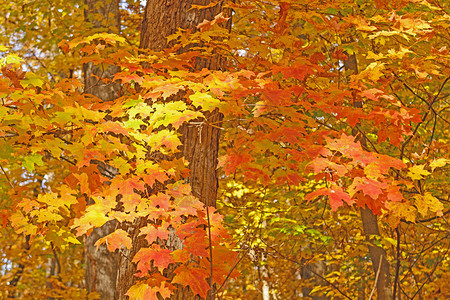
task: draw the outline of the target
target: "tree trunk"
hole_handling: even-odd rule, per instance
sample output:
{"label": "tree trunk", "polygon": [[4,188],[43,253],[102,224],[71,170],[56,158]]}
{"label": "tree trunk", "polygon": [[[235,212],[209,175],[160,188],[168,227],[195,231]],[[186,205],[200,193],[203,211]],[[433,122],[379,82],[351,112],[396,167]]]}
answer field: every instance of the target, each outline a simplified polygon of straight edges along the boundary
{"label": "tree trunk", "polygon": [[[193,195],[197,197],[207,206],[215,206],[218,183],[216,171],[220,130],[216,127],[208,124],[219,124],[222,119],[221,114],[216,111],[211,113],[203,113],[207,121],[204,125],[193,126],[185,125],[180,128],[181,140],[183,147],[182,155],[189,161],[190,177],[186,179],[190,183]],[[209,0],[147,0],[142,27],[140,48],[149,49],[156,51],[160,51],[167,47],[166,37],[176,32],[178,28],[196,30],[196,26],[206,19],[211,20],[223,10],[223,1],[219,1],[217,5],[206,9],[195,9],[189,10],[192,4],[201,5],[207,5],[215,1]],[[145,226],[146,220],[140,220],[134,224],[131,235],[133,239],[133,248],[122,255],[117,278],[116,299],[128,299],[125,294],[130,287],[136,283],[133,275],[136,271],[136,266],[130,261],[133,257],[146,243],[142,238],[138,239],[139,228]],[[221,58],[218,56],[213,59],[199,59],[196,63],[196,69],[207,68],[214,70],[221,68]],[[189,289],[178,287],[170,299],[199,299]],[[181,249],[181,241],[173,235],[169,237],[168,247],[172,249]],[[227,22],[227,26],[231,26],[231,22]]]}
{"label": "tree trunk", "polygon": [[[369,254],[372,262],[372,266],[376,277],[376,281],[377,299],[382,300],[392,299],[392,291],[390,281],[390,268],[385,249],[372,243],[369,246]],[[361,208],[361,221],[362,219],[364,233],[367,241],[371,242],[371,236],[380,236],[377,217],[366,205],[364,208]],[[345,69],[356,73],[358,72],[356,55],[352,53],[344,63]],[[364,137],[361,137],[360,140],[365,149],[366,141]],[[355,102],[354,107],[362,107],[362,102]],[[356,135],[359,133],[355,130],[352,134]]]}
{"label": "tree trunk", "polygon": [[[109,252],[104,244],[99,246],[97,251],[95,244],[97,240],[109,234],[115,230],[117,223],[116,221],[110,221],[99,228],[95,228],[91,234],[85,240],[85,252],[86,266],[85,275],[86,287],[89,292],[96,292],[100,294],[100,299],[105,300],[110,300],[115,299],[115,288],[119,258],[117,253],[113,253]],[[84,0],[88,7],[85,13],[85,21],[92,26],[93,32],[106,32],[119,33],[120,26],[119,0]],[[105,83],[98,78],[112,79],[113,75],[120,70],[115,66],[109,66],[95,65],[91,62],[83,65],[84,69],[85,93],[94,95],[104,101],[111,101],[118,98],[119,84],[115,83]],[[105,165],[100,162],[95,162],[100,166]]]}
{"label": "tree trunk", "polygon": [[[85,4],[89,7],[85,12],[85,21],[93,27],[91,33],[101,32],[120,33],[120,21],[119,0],[85,0]],[[106,83],[98,79],[112,79],[113,75],[121,69],[116,66],[95,65],[91,62],[84,64],[85,93],[94,95],[103,100],[104,101],[110,101],[118,98],[118,92],[120,87],[118,83]]]}
{"label": "tree trunk", "polygon": [[[369,252],[372,262],[372,266],[375,273],[376,280],[377,299],[381,300],[385,300],[392,299],[392,292],[390,280],[390,268],[385,249],[370,243],[369,248]],[[369,208],[365,207],[366,208],[361,208],[361,220],[362,218],[364,232],[366,236],[366,239],[370,242],[370,236],[377,235],[375,236],[380,236],[379,228],[378,227],[377,218]]]}

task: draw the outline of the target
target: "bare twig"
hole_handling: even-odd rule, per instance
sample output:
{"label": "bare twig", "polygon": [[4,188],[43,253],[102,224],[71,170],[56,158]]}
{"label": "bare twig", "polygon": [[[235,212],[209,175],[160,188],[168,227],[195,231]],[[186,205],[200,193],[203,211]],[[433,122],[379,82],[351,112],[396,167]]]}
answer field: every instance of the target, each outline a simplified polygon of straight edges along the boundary
{"label": "bare twig", "polygon": [[6,178],[11,187],[14,188],[14,186],[11,181],[8,175],[0,163],[0,167]]}
{"label": "bare twig", "polygon": [[210,271],[211,275],[210,279],[210,283],[211,296],[210,294],[211,299],[214,299],[214,295],[215,293],[213,290],[213,257],[212,248],[211,231],[211,227],[209,211],[209,206],[206,205],[206,209],[208,226],[208,233],[210,261]]}
{"label": "bare twig", "polygon": [[396,254],[396,262],[395,277],[393,285],[393,299],[396,300],[397,288],[399,285],[400,284],[398,280],[399,278],[399,272],[401,263],[400,262],[401,251],[400,246],[400,234],[399,227],[395,228],[397,241]]}
{"label": "bare twig", "polygon": [[378,281],[381,268],[383,258],[383,254],[382,256],[381,254],[378,268],[376,275],[376,276],[372,290],[370,295],[368,299],[369,300],[371,300],[376,288],[377,283]]}

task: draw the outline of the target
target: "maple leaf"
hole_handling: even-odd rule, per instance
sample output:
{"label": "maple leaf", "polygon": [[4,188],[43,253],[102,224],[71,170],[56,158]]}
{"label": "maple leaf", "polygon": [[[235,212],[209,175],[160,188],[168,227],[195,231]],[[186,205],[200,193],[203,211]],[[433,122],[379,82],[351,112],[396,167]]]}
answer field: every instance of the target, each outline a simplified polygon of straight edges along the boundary
{"label": "maple leaf", "polygon": [[309,66],[303,63],[298,63],[296,64],[288,67],[284,67],[274,66],[272,69],[274,73],[280,72],[287,78],[293,77],[301,81],[302,81],[309,75],[314,73],[314,70]]}
{"label": "maple leaf", "polygon": [[169,209],[170,205],[170,196],[166,194],[162,193],[158,193],[157,195],[152,195],[149,197],[150,205],[157,208],[158,206],[161,210],[162,209],[167,211]]}
{"label": "maple leaf", "polygon": [[28,171],[34,171],[35,169],[35,165],[42,166],[44,165],[44,162],[42,160],[42,155],[38,154],[31,154],[33,155],[25,156],[23,161],[22,164]]}
{"label": "maple leaf", "polygon": [[355,142],[355,137],[346,135],[347,134],[342,133],[341,137],[338,139],[334,139],[328,138],[326,139],[327,143],[327,148],[331,150],[339,151],[340,152],[344,155],[348,157],[353,158],[354,155],[358,155],[363,152],[363,151],[359,143]]}
{"label": "maple leaf", "polygon": [[144,169],[146,174],[142,175],[141,176],[144,182],[151,187],[155,184],[156,181],[163,183],[168,179],[168,177],[164,171],[160,169],[158,165],[156,165],[151,162],[147,162],[137,166],[137,171],[140,173],[144,172]]}
{"label": "maple leaf", "polygon": [[401,201],[403,200],[403,196],[400,190],[400,187],[396,185],[392,184],[389,184],[387,190],[387,198],[392,201]]}
{"label": "maple leaf", "polygon": [[87,233],[87,231],[93,227],[100,227],[110,220],[104,213],[102,210],[102,207],[94,204],[88,207],[87,212],[81,217],[75,220],[73,226],[71,227],[76,228],[77,232],[77,236]]}
{"label": "maple leaf", "polygon": [[385,93],[381,90],[377,89],[374,88],[372,89],[365,90],[361,92],[361,96],[366,97],[369,99],[376,101],[378,101],[380,97],[380,95],[382,95]]}
{"label": "maple leaf", "polygon": [[283,89],[281,89],[275,84],[267,84],[262,92],[265,97],[268,101],[267,101],[269,105],[281,106],[285,106],[291,104],[289,100],[291,96],[291,92]]}
{"label": "maple leaf", "polygon": [[130,299],[137,300],[142,300],[157,299],[157,289],[153,287],[151,287],[147,284],[142,282],[134,285],[127,291],[126,295],[130,297]]}
{"label": "maple leaf", "polygon": [[99,129],[104,131],[105,132],[111,132],[119,134],[122,134],[126,136],[128,135],[128,130],[120,125],[119,123],[109,121],[99,125]]}
{"label": "maple leaf", "polygon": [[169,235],[169,231],[166,229],[162,227],[157,227],[157,228],[153,225],[152,224],[148,224],[147,226],[140,229],[140,235],[145,235],[145,239],[147,240],[149,244],[151,244],[156,241],[157,241],[157,237],[163,240],[167,239]]}
{"label": "maple leaf", "polygon": [[44,83],[44,81],[38,76],[31,72],[27,72],[25,75],[25,77],[26,79],[20,81],[21,85],[24,87],[30,86],[28,85],[42,87]]}
{"label": "maple leaf", "polygon": [[189,96],[189,98],[192,102],[192,103],[195,107],[200,108],[207,111],[212,111],[220,105],[220,100],[217,99],[213,97],[209,94],[207,93],[195,92],[194,94]]}
{"label": "maple leaf", "polygon": [[426,216],[429,210],[436,213],[438,216],[442,216],[442,212],[444,207],[442,203],[435,197],[431,194],[431,193],[427,192],[423,195],[419,195],[415,197],[415,207],[416,205],[418,211],[422,216]]}
{"label": "maple leaf", "polygon": [[217,1],[215,2],[211,2],[210,4],[206,5],[198,5],[192,4],[189,10],[188,11],[195,9],[201,10],[203,9],[210,8],[216,6],[219,2]]}
{"label": "maple leaf", "polygon": [[416,219],[414,206],[413,208],[410,203],[402,202],[390,202],[386,204],[387,209],[388,207],[389,213],[388,222],[389,222],[392,228],[393,228],[397,227],[400,222],[401,219],[405,219],[407,221],[415,223]]}
{"label": "maple leaf", "polygon": [[226,163],[224,167],[224,170],[227,175],[234,173],[239,166],[244,166],[245,164],[254,160],[254,157],[248,153],[249,151],[248,149],[244,149],[243,151],[236,152],[232,149],[229,149],[226,158]]}
{"label": "maple leaf", "polygon": [[102,33],[98,33],[91,35],[85,39],[86,42],[90,42],[95,40],[98,39],[104,40],[106,42],[110,43],[115,42],[122,43],[126,43],[126,39],[123,37],[116,34],[103,32]]}
{"label": "maple leaf", "polygon": [[[225,246],[221,245],[213,245],[213,278],[214,282],[220,285],[229,277],[232,278],[236,278],[240,276],[240,273],[235,269],[233,269],[233,264],[235,264],[237,259],[238,253],[233,251],[229,248]],[[203,266],[206,270],[210,270],[211,266],[209,259],[209,257],[204,257],[201,261],[200,265]]]}
{"label": "maple leaf", "polygon": [[205,31],[208,30],[214,25],[228,20],[229,18],[224,17],[223,12],[222,12],[215,16],[215,18],[211,21],[210,21],[206,19],[204,21],[197,25],[197,29],[198,27],[201,31]]}
{"label": "maple leaf", "polygon": [[442,167],[446,165],[448,163],[450,163],[450,161],[449,159],[441,158],[442,159],[433,160],[430,164],[431,169],[432,167],[432,171],[434,171],[435,168]]}
{"label": "maple leaf", "polygon": [[208,254],[207,248],[208,246],[208,242],[205,235],[206,231],[200,228],[195,228],[194,233],[186,237],[183,244],[184,244],[184,249],[185,249],[192,254],[196,256],[206,257]]}
{"label": "maple leaf", "polygon": [[168,130],[161,130],[153,134],[152,132],[152,134],[147,140],[148,145],[152,147],[152,149],[157,149],[163,152],[167,152],[161,147],[163,146],[167,147],[170,151],[176,152],[178,146],[182,145],[176,133],[176,132]]}
{"label": "maple leaf", "polygon": [[179,91],[184,89],[184,87],[179,85],[173,84],[166,84],[166,85],[159,87],[156,88],[152,91],[155,93],[161,92],[161,96],[163,99],[167,99],[169,97],[178,93]]}
{"label": "maple leaf", "polygon": [[376,180],[382,176],[379,166],[377,163],[373,162],[364,167],[364,173],[367,177],[371,179]]}
{"label": "maple leaf", "polygon": [[158,268],[158,270],[162,273],[164,269],[168,267],[170,264],[175,262],[171,254],[171,250],[167,249],[163,249],[158,245],[153,245],[149,248],[141,248],[138,253],[137,252],[133,259],[133,262],[138,262],[137,269],[143,273],[147,273],[151,268],[151,263],[153,260],[153,265]]}
{"label": "maple leaf", "polygon": [[184,249],[179,249],[175,250],[171,253],[174,260],[176,262],[184,263],[190,259],[191,255],[189,252]]}
{"label": "maple leaf", "polygon": [[381,173],[383,174],[387,174],[391,167],[392,168],[401,169],[406,167],[406,165],[402,160],[386,155],[378,154],[374,155],[376,156],[377,160],[373,162],[379,167]]}
{"label": "maple leaf", "polygon": [[342,165],[338,164],[335,163],[325,158],[320,157],[316,157],[311,163],[311,165],[314,169],[315,174],[316,173],[320,173],[322,171],[327,169],[328,168],[331,170],[336,171],[337,175],[340,177],[344,176],[348,171],[346,167]]}
{"label": "maple leaf", "polygon": [[143,78],[140,76],[136,74],[131,74],[128,72],[119,72],[114,75],[114,81],[121,80],[123,84],[126,83],[128,83],[132,81],[138,84],[142,84],[143,82]]}
{"label": "maple leaf", "polygon": [[127,232],[121,229],[117,229],[117,230],[108,235],[104,237],[99,239],[95,244],[98,250],[98,248],[101,244],[106,243],[107,247],[107,248],[110,252],[114,252],[115,250],[120,248],[123,246],[129,250],[132,246],[132,241]]}
{"label": "maple leaf", "polygon": [[32,200],[25,198],[26,199],[22,199],[17,205],[18,208],[22,208],[25,213],[29,213],[31,211],[36,207],[39,207],[40,205],[40,203],[34,200]]}
{"label": "maple leaf", "polygon": [[432,173],[428,172],[430,171],[424,170],[425,165],[415,165],[411,167],[410,167],[408,172],[407,175],[408,176],[412,179],[415,180],[420,180],[426,176],[430,175]]}
{"label": "maple leaf", "polygon": [[356,177],[353,182],[348,189],[349,191],[350,196],[353,196],[357,191],[362,190],[365,195],[369,196],[373,199],[377,199],[383,192],[384,191],[382,190],[387,188],[387,184],[368,178]]}
{"label": "maple leaf", "polygon": [[182,265],[177,268],[174,272],[176,274],[173,279],[171,283],[178,283],[184,286],[189,286],[192,290],[194,294],[197,294],[204,298],[206,297],[210,287],[206,280],[210,275],[207,270],[191,265]]}
{"label": "maple leaf", "polygon": [[139,282],[131,287],[127,292],[126,295],[130,297],[130,300],[147,300],[158,299],[158,292],[164,299],[169,298],[172,294],[171,290],[165,281],[162,281],[159,286],[149,285],[148,283],[152,284],[152,280],[148,280],[147,282]]}
{"label": "maple leaf", "polygon": [[329,188],[323,188],[316,191],[308,194],[305,196],[305,200],[309,201],[317,197],[317,196],[326,195],[328,196],[330,201],[330,205],[333,211],[336,211],[338,207],[342,206],[344,200],[348,205],[352,205],[354,202],[348,193],[344,192],[341,187],[335,185]]}
{"label": "maple leaf", "polygon": [[200,210],[204,207],[202,202],[198,200],[199,199],[191,195],[187,196],[181,197],[175,200],[174,202],[174,206],[178,208],[178,213],[185,215],[196,215],[198,210]]}
{"label": "maple leaf", "polygon": [[117,177],[117,178],[118,179],[114,178],[111,184],[111,187],[120,190],[120,193],[124,195],[128,195],[135,194],[135,190],[140,191],[144,190],[145,188],[145,184],[137,177],[132,177],[125,180],[121,178]]}

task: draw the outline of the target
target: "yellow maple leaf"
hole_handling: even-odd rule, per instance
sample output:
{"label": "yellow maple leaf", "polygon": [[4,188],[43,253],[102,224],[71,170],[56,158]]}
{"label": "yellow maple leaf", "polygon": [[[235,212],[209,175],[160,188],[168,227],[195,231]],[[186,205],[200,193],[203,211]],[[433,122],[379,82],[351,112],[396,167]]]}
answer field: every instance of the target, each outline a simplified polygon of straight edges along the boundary
{"label": "yellow maple leaf", "polygon": [[200,107],[204,110],[212,111],[217,107],[219,106],[220,102],[221,101],[216,98],[212,97],[210,94],[206,93],[197,92],[194,94],[189,96],[190,99],[195,107]]}
{"label": "yellow maple leaf", "polygon": [[430,164],[431,169],[432,167],[432,171],[434,171],[435,168],[442,167],[446,165],[446,164],[450,162],[450,160],[449,159],[441,158],[442,159],[433,160]]}
{"label": "yellow maple leaf", "polygon": [[435,212],[438,216],[442,215],[443,205],[439,200],[430,193],[428,192],[427,192],[423,195],[419,195],[415,197],[415,207],[416,205],[418,211],[421,215],[425,217],[428,212],[428,211]]}
{"label": "yellow maple leaf", "polygon": [[432,174],[428,171],[423,169],[426,166],[422,165],[416,165],[409,168],[409,172],[407,174],[411,179],[415,180],[419,180],[430,174]]}
{"label": "yellow maple leaf", "polygon": [[393,228],[397,227],[400,222],[401,219],[405,219],[407,221],[415,223],[416,219],[415,209],[410,203],[404,202],[388,202],[386,205],[389,211],[388,221],[392,228]]}

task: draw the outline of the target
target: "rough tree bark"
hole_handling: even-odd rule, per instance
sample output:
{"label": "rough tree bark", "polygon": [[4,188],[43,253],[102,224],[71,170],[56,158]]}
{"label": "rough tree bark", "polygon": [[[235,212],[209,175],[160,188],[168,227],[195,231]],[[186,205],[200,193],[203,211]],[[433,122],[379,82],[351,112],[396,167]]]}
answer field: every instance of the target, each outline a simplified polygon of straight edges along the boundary
{"label": "rough tree bark", "polygon": [[[223,116],[217,112],[211,113],[204,113],[207,122],[199,126],[183,126],[180,130],[183,147],[182,155],[189,161],[190,175],[187,179],[191,186],[193,195],[197,197],[208,206],[215,206],[218,183],[216,171],[220,130],[208,124],[219,124]],[[218,1],[217,5],[206,9],[190,9],[192,4],[201,5],[207,5],[215,1],[211,0],[147,0],[142,27],[140,48],[157,51],[162,51],[167,45],[166,37],[176,32],[178,28],[195,30],[197,25],[206,19],[211,20],[218,14],[223,11],[223,1]],[[133,248],[122,256],[117,277],[116,294],[117,299],[127,299],[126,292],[136,281],[133,275],[136,271],[136,266],[129,261],[145,244],[142,238],[138,240],[139,228],[145,225],[146,220],[139,220],[133,227],[131,234],[133,241]],[[196,63],[196,69],[207,68],[214,70],[221,68],[221,58],[217,56],[212,59],[199,59]],[[197,299],[189,289],[184,289],[180,287],[170,299]],[[168,246],[174,249],[182,247],[180,241],[173,237],[169,237]],[[226,25],[231,27],[231,21]]]}
{"label": "rough tree bark", "polygon": [[[85,4],[89,7],[85,11],[85,21],[93,26],[93,32],[101,32],[120,33],[120,21],[119,0],[85,0]],[[118,96],[118,92],[120,87],[118,83],[105,83],[98,79],[100,78],[107,79],[112,79],[113,75],[121,69],[116,66],[98,66],[91,62],[84,65],[85,92],[96,96],[105,101],[110,101],[116,99]]]}
{"label": "rough tree bark", "polygon": [[[86,287],[89,292],[96,292],[100,294],[100,299],[105,300],[110,300],[115,299],[115,287],[118,265],[118,254],[109,252],[106,247],[106,245],[102,245],[97,248],[94,243],[99,239],[109,234],[115,230],[117,222],[111,221],[99,228],[95,228],[91,234],[85,239],[85,254],[86,264],[85,277]],[[91,24],[93,32],[104,32],[119,33],[120,25],[119,0],[84,0],[88,7],[85,13],[85,21]],[[88,63],[83,66],[84,70],[85,93],[94,95],[104,101],[112,101],[118,97],[119,85],[116,83],[105,83],[98,78],[112,79],[113,75],[120,70],[115,66],[101,66]],[[105,168],[104,164],[100,162],[94,162],[99,165],[100,173],[101,167]]]}
{"label": "rough tree bark", "polygon": [[[366,205],[365,207],[360,209],[363,226],[363,230],[367,241],[370,243],[368,247],[373,269],[376,277],[377,300],[385,300],[392,299],[392,291],[390,273],[390,267],[385,249],[372,243],[372,236],[380,236],[380,234],[377,217]],[[344,63],[345,69],[357,74],[358,72],[357,62],[355,54],[351,54]],[[364,137],[358,137],[361,143],[366,149],[366,141]],[[362,107],[364,103],[360,102],[355,102],[354,107]],[[355,128],[353,135],[357,136],[359,135],[357,129]]]}

